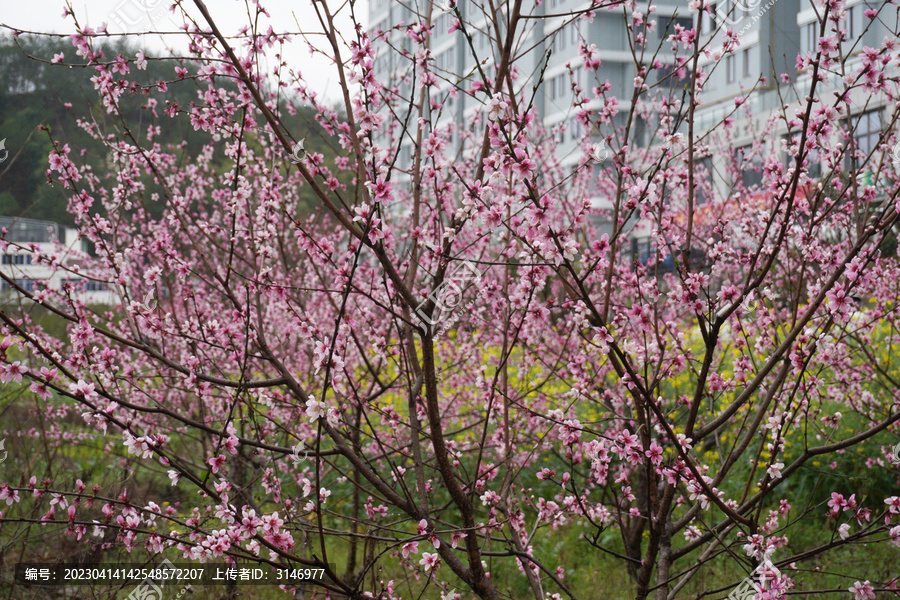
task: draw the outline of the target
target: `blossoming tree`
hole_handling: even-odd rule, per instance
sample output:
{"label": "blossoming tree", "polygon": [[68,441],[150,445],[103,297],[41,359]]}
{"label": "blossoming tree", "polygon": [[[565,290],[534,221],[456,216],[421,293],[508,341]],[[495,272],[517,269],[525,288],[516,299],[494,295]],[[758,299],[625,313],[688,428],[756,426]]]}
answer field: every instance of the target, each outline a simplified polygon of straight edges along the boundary
{"label": "blossoming tree", "polygon": [[[394,27],[413,41],[411,51],[391,44],[391,32],[337,29],[337,12],[355,13],[354,3],[313,2],[318,18],[315,49],[332,57],[342,96],[339,110],[323,104],[279,49],[302,34],[259,28],[265,9],[255,4],[237,36],[219,30],[214,12],[197,0],[174,3],[184,15],[187,57],[105,56],[96,48],[105,31],[82,26],[72,10],[74,52],[51,62],[89,66],[106,115],[85,115],[80,125],[109,149],[115,176],[99,178],[77,149],[55,138],[47,176],[69,195],[69,210],[94,250],[72,262],[68,247],[37,260],[119,290],[120,306],[88,307],[69,289],[27,288],[3,274],[18,300],[2,309],[3,383],[27,388],[17,402],[31,409],[41,424],[23,433],[47,461],[13,455],[0,490],[3,530],[31,545],[37,523],[86,561],[113,556],[309,566],[326,570],[313,593],[328,598],[593,598],[584,578],[598,564],[630,581],[627,592],[596,579],[594,591],[661,600],[702,593],[722,598],[753,570],[764,574],[754,592],[771,599],[800,588],[874,598],[875,590],[895,590],[895,578],[845,572],[838,588],[815,574],[808,562],[855,545],[887,554],[900,542],[900,491],[890,449],[900,416],[897,316],[900,274],[897,262],[898,165],[892,160],[896,115],[886,122],[869,153],[859,148],[850,118],[861,97],[897,105],[898,57],[894,38],[856,54],[847,49],[848,16],[841,0],[817,4],[820,46],[796,61],[810,76],[806,90],[778,78],[784,108],[752,117],[758,129],[752,153],[725,161],[711,184],[705,159],[726,150],[756,90],[747,90],[709,130],[694,126],[708,76],[738,45],[733,30],[711,37],[678,25],[655,47],[646,34],[658,24],[652,6],[616,0],[558,16],[574,21],[617,10],[633,46],[635,84],[632,96],[615,98],[592,40],[580,40],[577,54],[591,81],[571,81],[572,112],[581,125],[580,163],[568,170],[557,157],[558,131],[543,128],[533,101],[544,80],[519,68],[536,9],[529,3],[467,2],[490,17],[484,32],[458,8],[419,3],[411,21]],[[474,60],[471,74],[451,77],[436,66],[429,42],[437,22],[459,32]],[[334,144],[329,152],[304,151],[282,121],[295,101],[314,107],[318,124]],[[170,120],[185,118],[210,137],[196,157],[153,141]],[[456,94],[480,103],[464,126],[440,118],[444,102]],[[120,103],[134,93],[146,98],[142,123],[124,119]],[[197,101],[189,106],[166,100],[168,87],[196,85]],[[169,81],[140,78],[148,60],[172,63]],[[82,468],[89,448],[122,471]],[[34,316],[37,305],[67,326],[63,336]],[[49,450],[63,443],[83,451],[78,465]],[[888,3],[865,11],[869,22],[890,22]],[[387,75],[374,67],[382,54],[392,54],[400,68]],[[696,584],[727,565],[729,575],[708,589]],[[650,144],[638,141],[637,119],[652,125]],[[310,213],[298,202],[311,189],[319,205]],[[862,490],[852,478],[862,472],[879,483]],[[740,174],[756,168],[762,181],[746,186]],[[641,227],[649,252],[633,251]],[[397,160],[404,142],[413,148],[408,161]],[[809,175],[814,156],[823,167],[819,178]],[[475,35],[487,35],[488,50],[476,49]],[[716,9],[694,0],[696,12]]]}

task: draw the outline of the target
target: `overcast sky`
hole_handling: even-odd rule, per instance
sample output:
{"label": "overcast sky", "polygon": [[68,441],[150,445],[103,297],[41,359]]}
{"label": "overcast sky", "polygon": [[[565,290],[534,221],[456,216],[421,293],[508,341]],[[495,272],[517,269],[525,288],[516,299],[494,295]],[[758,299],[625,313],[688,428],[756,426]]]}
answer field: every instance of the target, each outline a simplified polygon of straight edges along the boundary
{"label": "overcast sky", "polygon": [[[181,23],[181,12],[177,17],[167,10],[172,0],[72,0],[72,5],[80,24],[96,28],[106,21],[109,33],[142,32],[154,30],[174,31]],[[23,30],[65,33],[74,33],[72,18],[63,19],[64,0],[0,0],[0,23]],[[334,68],[329,61],[317,54],[311,57],[306,42],[299,36],[294,36],[290,47],[285,50],[285,56],[292,67],[302,73],[309,86],[332,102],[340,97]],[[264,19],[258,28],[264,32],[271,23],[275,32],[318,32],[318,22],[311,0],[262,0],[261,4],[271,13],[272,20]],[[248,24],[247,5],[253,6],[253,2],[241,0],[206,0],[206,6],[224,35],[235,34],[240,27]],[[152,50],[162,51],[167,42],[177,48],[184,48],[183,36],[168,37],[164,40],[158,36],[144,36],[143,45]],[[350,40],[352,29],[349,6],[345,5],[337,20]],[[366,24],[367,0],[356,0],[355,10],[358,19]],[[184,4],[192,8],[191,14],[205,27],[192,1],[188,0]],[[333,12],[344,0],[329,0]],[[314,43],[322,36],[310,36],[310,40]],[[73,49],[72,56],[67,55],[67,61],[75,58]]]}

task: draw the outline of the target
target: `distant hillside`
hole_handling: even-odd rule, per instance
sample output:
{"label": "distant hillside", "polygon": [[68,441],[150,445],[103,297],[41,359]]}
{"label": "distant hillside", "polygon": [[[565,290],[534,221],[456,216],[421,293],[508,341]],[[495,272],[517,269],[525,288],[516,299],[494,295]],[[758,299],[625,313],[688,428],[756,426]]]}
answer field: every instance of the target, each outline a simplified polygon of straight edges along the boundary
{"label": "distant hillside", "polygon": [[[70,156],[78,163],[89,163],[101,178],[106,175],[106,148],[83,132],[76,122],[77,118],[94,119],[104,129],[118,131],[116,124],[101,106],[90,80],[95,73],[94,67],[71,67],[34,60],[32,56],[48,62],[56,53],[64,53],[66,63],[82,63],[67,37],[37,37],[25,35],[15,38],[0,35],[0,140],[4,139],[9,156],[0,166],[0,215],[51,220],[72,225],[71,217],[66,213],[67,193],[61,187],[47,185],[48,155],[52,147],[47,132],[37,130],[41,125],[50,126],[53,139],[69,144],[73,151]],[[186,116],[167,117],[159,109],[161,133],[153,140],[166,147],[186,142],[186,148],[177,151],[190,160],[210,138],[208,134],[194,130]],[[336,145],[314,120],[314,110],[299,106],[295,116],[283,111],[283,124],[298,137],[306,137],[306,148],[323,153],[330,164]],[[160,93],[154,94],[164,107],[165,99],[176,101],[183,108],[199,102],[197,92],[201,84],[191,79],[169,83],[164,100]],[[140,82],[173,81],[176,62],[150,60],[145,71],[132,70],[128,79]],[[129,125],[143,136],[147,127],[146,113],[138,108],[146,102],[146,96],[123,94],[121,103]],[[101,46],[105,58],[112,59],[118,54],[132,59],[139,49],[121,39],[111,38]],[[191,73],[195,70],[191,64],[183,64]],[[223,169],[230,163],[222,156]],[[227,86],[229,82],[222,80],[218,85]],[[84,158],[75,158],[83,149]]]}

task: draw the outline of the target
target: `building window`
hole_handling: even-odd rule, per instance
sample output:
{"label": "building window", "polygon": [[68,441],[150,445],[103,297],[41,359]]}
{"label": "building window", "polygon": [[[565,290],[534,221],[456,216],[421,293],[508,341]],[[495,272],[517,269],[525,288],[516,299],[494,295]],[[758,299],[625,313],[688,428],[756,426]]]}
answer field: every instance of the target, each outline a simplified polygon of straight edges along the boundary
{"label": "building window", "polygon": [[742,185],[746,188],[762,185],[762,160],[758,154],[753,154],[752,145],[747,145],[737,149],[735,155],[735,160],[741,173],[741,179]]}
{"label": "building window", "polygon": [[579,41],[580,36],[579,23],[577,22],[572,22],[569,26],[571,30],[571,43],[575,46]]}
{"label": "building window", "polygon": [[29,254],[16,254],[10,255],[5,253],[2,257],[2,264],[9,265],[28,265],[32,264],[33,256]]}
{"label": "building window", "polygon": [[735,82],[735,58],[734,54],[729,54],[726,58],[726,65],[727,81],[729,84]]}
{"label": "building window", "polygon": [[[566,96],[566,90],[569,83],[569,76],[567,72],[549,79],[547,83],[549,90],[549,96],[551,100],[562,99]],[[577,70],[575,76],[578,77]]]}
{"label": "building window", "polygon": [[716,8],[716,3],[710,3],[699,15],[701,33],[706,34],[713,33],[716,28],[716,22],[715,17],[717,6]]}
{"label": "building window", "polygon": [[441,36],[447,34],[448,31],[452,23],[451,19],[452,17],[451,13],[443,13],[437,17],[435,24],[435,31],[436,35]]}
{"label": "building window", "polygon": [[[27,292],[33,292],[35,287],[35,281],[31,279],[27,278],[20,278],[13,281],[18,287]],[[4,289],[15,289],[10,286],[4,285]],[[3,284],[6,284],[5,280]]]}
{"label": "building window", "polygon": [[573,141],[579,138],[581,133],[580,130],[580,125],[577,118],[573,117],[570,121],[569,127],[570,129],[570,136]]}
{"label": "building window", "polygon": [[713,12],[720,18],[720,21],[728,26],[733,26],[739,24],[746,14],[749,14],[749,8],[742,7],[740,2],[725,2],[721,12],[716,12],[716,7],[712,8]]}
{"label": "building window", "polygon": [[[810,179],[817,179],[821,177],[822,173],[821,163],[818,149],[814,148],[806,152],[805,161],[807,165],[807,174]],[[784,162],[785,168],[793,168],[796,162],[795,157],[786,152]],[[792,141],[799,144],[800,135],[792,137],[786,134],[783,138],[786,147],[789,147]]]}
{"label": "building window", "polygon": [[108,289],[108,285],[103,282],[88,280],[85,285],[85,291],[105,291]]}
{"label": "building window", "polygon": [[881,109],[870,111],[852,117],[850,124],[853,143],[848,149],[845,155],[845,166],[849,169],[853,167],[853,155],[857,150],[867,157],[878,145],[883,125]]}
{"label": "building window", "polygon": [[696,205],[701,206],[708,203],[711,199],[713,189],[713,168],[712,157],[705,157],[695,162],[694,176],[696,188],[695,189],[695,201]]}
{"label": "building window", "polygon": [[453,63],[453,55],[454,49],[452,48],[438,55],[435,59],[435,69],[441,71],[452,71]]}
{"label": "building window", "polygon": [[666,21],[665,27],[660,29],[660,39],[664,41],[671,35],[676,34],[676,24],[686,30],[691,30],[694,26],[692,18],[672,17]]}
{"label": "building window", "polygon": [[881,110],[874,110],[854,117],[854,130],[853,137],[861,151],[868,154],[875,149],[878,143],[883,124]]}
{"label": "building window", "polygon": [[822,175],[822,171],[821,162],[819,156],[819,151],[816,147],[807,152],[807,156],[806,159],[808,167],[808,177],[812,179],[819,179]]}
{"label": "building window", "polygon": [[804,28],[802,38],[802,52],[814,55],[817,53],[817,49],[819,28],[819,22],[813,22],[808,24]]}
{"label": "building window", "polygon": [[848,39],[852,42],[855,38],[857,34],[856,20],[855,16],[856,12],[856,7],[851,7],[846,9],[847,15],[847,21]]}
{"label": "building window", "polygon": [[749,49],[742,52],[742,75],[745,79],[750,76],[750,54]]}

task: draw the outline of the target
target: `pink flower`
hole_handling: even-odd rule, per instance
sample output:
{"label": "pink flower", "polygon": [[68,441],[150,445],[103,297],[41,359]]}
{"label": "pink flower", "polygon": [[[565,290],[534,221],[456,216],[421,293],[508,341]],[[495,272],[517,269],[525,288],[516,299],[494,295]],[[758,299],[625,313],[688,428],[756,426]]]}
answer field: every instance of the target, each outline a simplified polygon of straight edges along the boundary
{"label": "pink flower", "polygon": [[64,53],[60,52],[60,53],[55,54],[51,60],[52,65],[53,64],[58,64],[63,62],[64,58],[65,58]]}
{"label": "pink flower", "polygon": [[15,502],[19,502],[20,499],[18,494],[18,490],[11,490],[7,484],[2,484],[0,487],[0,500],[6,500],[7,505],[11,505]]}
{"label": "pink flower", "polygon": [[310,398],[306,403],[306,414],[310,422],[315,422],[326,415],[326,405],[323,403],[318,401],[311,395]]}
{"label": "pink flower", "polygon": [[290,549],[294,547],[295,543],[291,535],[286,532],[278,532],[265,536],[265,539],[277,547],[284,549]]}
{"label": "pink flower", "polygon": [[849,301],[850,301],[842,285],[838,284],[826,293],[826,297],[836,313],[840,315],[844,315],[848,313],[850,309]]}
{"label": "pink flower", "polygon": [[495,492],[491,490],[487,490],[480,498],[481,502],[486,506],[490,506],[495,504],[501,500],[500,496]]}
{"label": "pink flower", "polygon": [[874,590],[869,581],[867,580],[863,582],[856,581],[849,590],[854,596],[854,600],[874,600],[875,598]]}
{"label": "pink flower", "polygon": [[278,531],[284,524],[284,520],[280,518],[279,514],[277,511],[269,515],[264,515],[261,519],[263,523],[263,530],[268,533],[273,533]]}
{"label": "pink flower", "polygon": [[823,54],[830,54],[834,52],[837,48],[837,44],[836,35],[831,36],[826,38],[820,38],[818,45],[819,51]]}
{"label": "pink flower", "polygon": [[662,460],[662,448],[656,441],[652,441],[649,448],[645,453],[648,458],[649,458],[653,464],[659,464]]}
{"label": "pink flower", "polygon": [[536,475],[537,479],[542,481],[551,479],[556,473],[552,470],[548,468],[542,468]]}
{"label": "pink flower", "polygon": [[49,399],[52,395],[49,389],[43,384],[37,381],[33,381],[30,385],[29,390],[37,395],[44,400]]}
{"label": "pink flower", "polygon": [[780,479],[782,476],[782,470],[785,466],[784,463],[778,462],[768,467],[767,473],[773,481]]}
{"label": "pink flower", "polygon": [[835,515],[839,513],[842,507],[846,506],[846,502],[841,494],[835,492],[831,492],[832,499],[828,502],[828,506],[832,508],[831,515]]}
{"label": "pink flower", "polygon": [[239,444],[239,440],[232,435],[227,438],[224,443],[223,446],[233,455],[237,454],[237,448]]}
{"label": "pink flower", "polygon": [[374,201],[378,203],[386,203],[393,198],[393,184],[382,177],[378,177],[374,183],[369,182],[367,185],[374,197]]}
{"label": "pink flower", "polygon": [[28,369],[17,360],[15,363],[0,365],[0,382],[6,383],[11,381],[15,383],[22,383],[23,375],[28,372]]}
{"label": "pink flower", "polygon": [[890,534],[891,542],[894,546],[900,547],[900,525],[899,525],[892,528],[889,533]]}
{"label": "pink flower", "polygon": [[257,528],[263,523],[262,520],[256,517],[255,510],[251,509],[244,514],[241,523],[241,529],[247,536],[255,536],[257,532]]}
{"label": "pink flower", "polygon": [[216,474],[223,463],[225,462],[226,458],[224,455],[220,454],[219,456],[212,458],[207,461],[211,468],[213,474]]}
{"label": "pink flower", "polygon": [[523,179],[528,177],[533,170],[537,167],[537,163],[533,159],[529,158],[524,149],[520,147],[515,149],[514,156],[515,161],[512,166],[512,169],[516,175]]}
{"label": "pink flower", "polygon": [[884,500],[884,502],[888,507],[888,511],[892,514],[896,514],[900,513],[900,497],[896,496],[892,496]]}
{"label": "pink flower", "polygon": [[437,566],[439,562],[439,556],[435,553],[429,553],[425,552],[427,553],[423,553],[423,557],[418,563],[424,567],[426,571],[430,571]]}
{"label": "pink flower", "polygon": [[77,383],[69,385],[69,391],[76,396],[81,396],[88,400],[94,399],[97,395],[94,389],[94,384],[85,382],[84,380],[79,380]]}
{"label": "pink flower", "polygon": [[120,54],[111,68],[111,71],[114,73],[128,74],[130,72],[130,68],[124,58]]}
{"label": "pink flower", "polygon": [[401,554],[404,558],[408,558],[410,554],[418,554],[418,542],[410,542],[403,545],[401,549]]}

